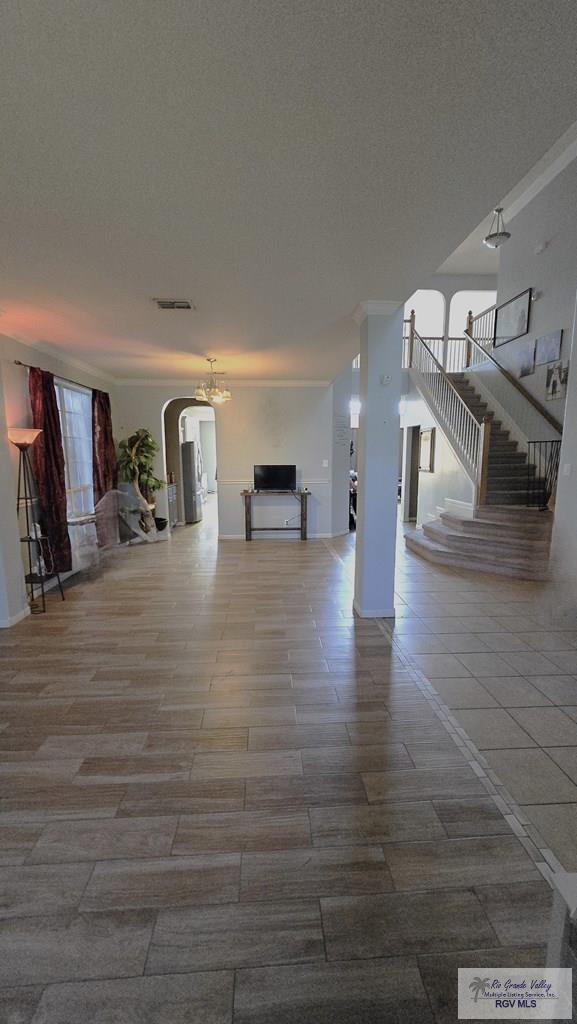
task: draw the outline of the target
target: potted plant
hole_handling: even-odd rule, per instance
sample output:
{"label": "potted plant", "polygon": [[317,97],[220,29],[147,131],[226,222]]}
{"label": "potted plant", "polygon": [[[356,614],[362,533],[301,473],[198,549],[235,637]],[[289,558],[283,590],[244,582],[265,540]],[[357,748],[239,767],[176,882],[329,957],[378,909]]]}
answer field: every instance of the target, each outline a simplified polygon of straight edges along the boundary
{"label": "potted plant", "polygon": [[132,484],[137,494],[146,504],[151,511],[154,507],[154,493],[164,486],[164,482],[155,476],[153,472],[154,459],[160,448],[148,430],[144,428],[140,428],[127,439],[119,441],[118,470],[120,479]]}

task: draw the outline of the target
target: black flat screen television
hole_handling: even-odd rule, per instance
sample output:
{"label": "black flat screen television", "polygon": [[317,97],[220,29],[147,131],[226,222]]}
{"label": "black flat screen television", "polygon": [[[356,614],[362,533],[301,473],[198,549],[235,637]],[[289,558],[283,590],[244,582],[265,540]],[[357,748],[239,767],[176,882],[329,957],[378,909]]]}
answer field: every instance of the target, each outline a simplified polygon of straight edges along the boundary
{"label": "black flat screen television", "polygon": [[296,490],[296,465],[254,465],[254,490],[259,491],[288,490],[292,491]]}

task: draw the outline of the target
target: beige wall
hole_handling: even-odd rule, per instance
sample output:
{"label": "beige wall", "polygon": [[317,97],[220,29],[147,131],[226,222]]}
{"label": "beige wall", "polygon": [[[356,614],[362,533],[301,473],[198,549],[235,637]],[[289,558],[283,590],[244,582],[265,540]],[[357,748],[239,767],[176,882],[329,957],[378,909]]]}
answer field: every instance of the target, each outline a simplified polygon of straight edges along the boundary
{"label": "beige wall", "polygon": [[[297,487],[309,487],[309,531],[311,536],[328,536],[332,533],[331,510],[332,404],[332,389],[328,387],[248,387],[235,389],[232,401],[217,411],[216,422],[218,477],[219,532],[221,536],[242,536],[244,529],[240,490],[253,484],[253,465],[258,464],[297,464]],[[255,526],[282,526],[286,518],[292,519],[300,511],[293,497],[261,497],[254,502]]]}
{"label": "beige wall", "polygon": [[[332,512],[333,386],[300,384],[296,386],[266,384],[248,385],[230,381],[233,397],[231,402],[215,409],[218,482],[219,531],[221,537],[244,537],[243,512],[240,491],[253,483],[253,465],[260,463],[288,463],[297,465],[297,482],[311,491],[309,528],[311,536],[329,536],[333,534]],[[116,436],[122,437],[142,426],[148,427],[164,449],[163,409],[174,398],[190,398],[194,393],[195,381],[177,385],[119,386],[116,407]],[[299,511],[294,499],[263,497],[255,504],[255,524],[277,526]],[[164,451],[158,455],[156,469],[158,476],[165,476]],[[165,516],[165,492],[160,492],[157,499],[158,514]]]}
{"label": "beige wall", "polygon": [[[538,337],[560,329],[564,332],[561,358],[564,364],[570,359],[577,272],[577,162],[575,160],[508,224],[512,238],[500,249],[500,266],[498,278],[498,305],[530,287],[534,289],[535,300],[531,305],[529,334],[498,347],[495,353],[499,361],[517,377],[519,355]],[[522,378],[522,386],[537,398],[558,421],[563,421],[565,399],[546,400],[546,365],[537,365],[534,373]],[[536,428],[544,430],[537,436],[533,435],[528,439],[536,441],[550,435],[540,422]],[[511,403],[513,396],[507,396]]]}

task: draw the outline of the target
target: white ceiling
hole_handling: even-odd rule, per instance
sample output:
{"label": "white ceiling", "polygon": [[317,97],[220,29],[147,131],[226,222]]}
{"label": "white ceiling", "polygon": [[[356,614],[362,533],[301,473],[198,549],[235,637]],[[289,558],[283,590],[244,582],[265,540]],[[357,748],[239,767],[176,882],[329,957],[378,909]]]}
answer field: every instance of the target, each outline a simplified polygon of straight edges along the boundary
{"label": "white ceiling", "polygon": [[489,233],[492,215],[488,215],[474,230],[447,258],[438,269],[439,274],[450,274],[493,275],[498,273],[499,265],[499,250],[489,248],[483,244],[483,239]]}
{"label": "white ceiling", "polygon": [[[571,124],[577,104],[577,76],[573,75],[577,29],[577,5],[550,0],[290,0],[177,0],[88,3],[81,0],[4,0],[0,15],[0,152],[1,222],[0,333],[55,346],[121,379],[196,375],[205,354],[215,354],[233,377],[331,379],[356,350],[352,309],[363,299],[404,300],[461,242]],[[198,312],[157,312],[152,296],[191,297]]]}

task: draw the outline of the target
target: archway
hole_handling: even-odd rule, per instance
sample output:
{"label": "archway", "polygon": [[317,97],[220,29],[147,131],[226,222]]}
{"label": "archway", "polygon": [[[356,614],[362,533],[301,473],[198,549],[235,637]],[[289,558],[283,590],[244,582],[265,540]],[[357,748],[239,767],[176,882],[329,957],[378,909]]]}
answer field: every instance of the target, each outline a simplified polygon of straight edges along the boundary
{"label": "archway", "polygon": [[465,329],[467,319],[467,315],[470,309],[476,315],[491,307],[496,301],[496,290],[467,289],[455,292],[451,298],[449,316],[449,337],[459,337]]}
{"label": "archway", "polygon": [[442,338],[444,333],[445,313],[446,300],[442,292],[436,289],[419,289],[408,299],[405,305],[405,319],[410,316],[411,310],[415,310],[415,317],[416,327],[420,335],[427,338]]}
{"label": "archway", "polygon": [[[212,525],[218,525],[218,514],[216,496],[216,424],[215,411],[209,403],[199,401],[191,397],[171,399],[163,408],[163,451],[169,503],[169,520],[172,527],[196,521],[196,515],[191,513],[190,500],[200,501],[202,516],[207,511]],[[191,486],[195,491],[195,497],[191,499]],[[183,454],[188,463],[186,467],[183,462]]]}

